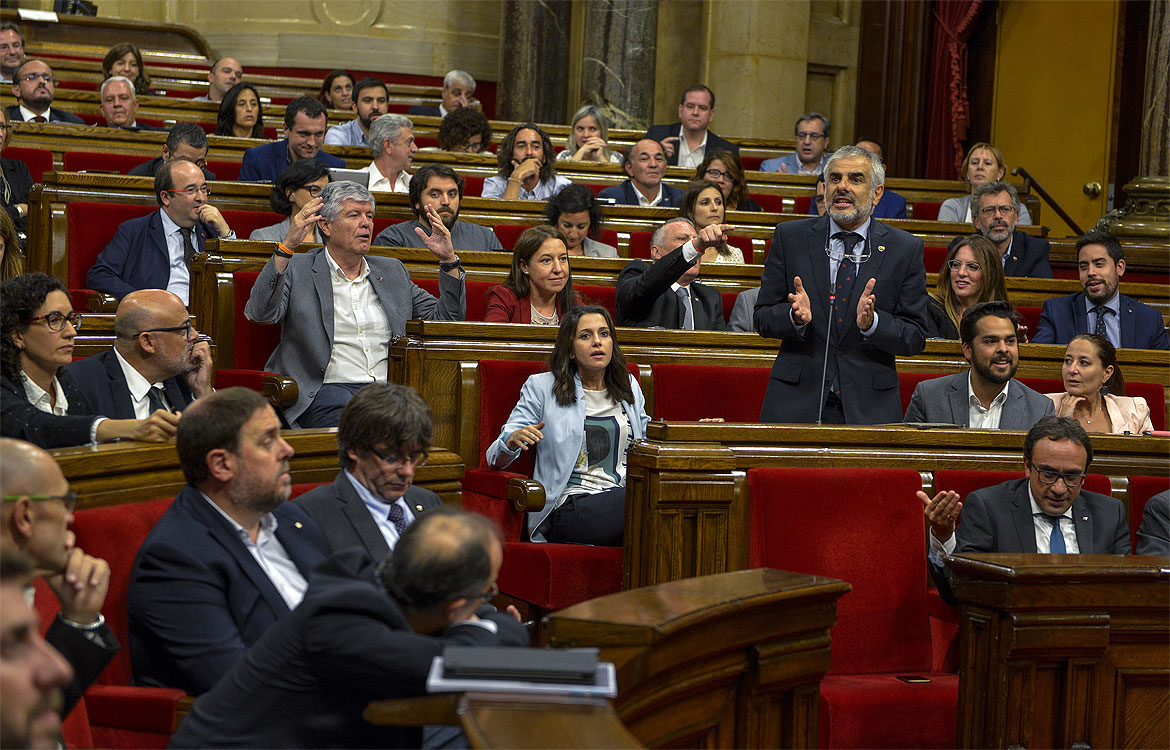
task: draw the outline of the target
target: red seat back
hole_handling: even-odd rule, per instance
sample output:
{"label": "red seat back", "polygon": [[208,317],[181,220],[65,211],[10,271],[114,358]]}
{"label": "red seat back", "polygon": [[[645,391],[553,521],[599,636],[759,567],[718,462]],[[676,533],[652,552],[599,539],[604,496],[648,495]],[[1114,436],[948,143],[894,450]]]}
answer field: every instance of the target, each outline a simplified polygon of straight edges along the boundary
{"label": "red seat back", "polygon": [[637,231],[630,234],[630,257],[646,260],[650,260],[650,254],[651,242],[653,234],[652,232]]}
{"label": "red seat back", "polygon": [[276,224],[285,218],[273,212],[232,209],[223,209],[221,212],[225,220],[238,238],[245,239],[249,237],[253,231]]}
{"label": "red seat back", "polygon": [[242,162],[240,161],[212,161],[208,160],[205,167],[211,172],[215,174],[217,181],[238,181]]}
{"label": "red seat back", "polygon": [[612,286],[588,285],[579,285],[575,284],[574,289],[578,292],[584,304],[595,304],[606,308],[613,319],[617,319],[616,298],[616,287]]}
{"label": "red seat back", "polygon": [[[501,430],[519,399],[522,386],[529,376],[547,370],[547,363],[542,361],[514,361],[480,360],[478,364],[479,368],[480,394],[479,455],[480,467],[487,468],[486,451],[499,435]],[[531,477],[533,473],[533,451],[523,453],[508,467],[508,471]]]}
{"label": "red seat back", "polygon": [[941,377],[945,373],[928,373],[898,372],[900,396],[902,413],[905,413],[917,384],[925,380]]}
{"label": "red seat back", "polygon": [[463,195],[466,197],[477,197],[482,195],[485,178],[480,176],[469,175],[463,174],[464,182],[464,191]]}
{"label": "red seat back", "polygon": [[842,579],[854,588],[838,601],[837,624],[831,630],[832,646],[830,674],[929,672],[931,668],[931,642],[927,609],[926,556],[922,506],[915,493],[921,488],[920,474],[910,469],[836,468],[777,468],[748,470],[751,511],[749,565]]}
{"label": "red seat back", "polygon": [[510,251],[514,249],[516,242],[521,234],[531,226],[527,224],[499,224],[491,227],[504,248]]}
{"label": "red seat back", "polygon": [[746,171],[759,171],[759,169],[766,157],[758,156],[741,156],[740,158],[742,168]]}
{"label": "red seat back", "polygon": [[70,151],[63,154],[63,167],[66,172],[94,171],[115,172],[124,175],[128,174],[130,169],[146,161],[141,155],[132,155],[108,153],[76,152]]}
{"label": "red seat back", "polygon": [[34,148],[16,147],[9,147],[3,150],[3,157],[24,161],[35,184],[41,182],[44,173],[54,171],[53,155],[51,151]]}
{"label": "red seat back", "polygon": [[783,196],[775,194],[764,193],[752,194],[749,196],[758,203],[764,211],[775,213],[784,213],[784,203]]}
{"label": "red seat back", "polygon": [[263,370],[268,359],[280,342],[281,326],[256,323],[247,319],[244,314],[244,309],[259,273],[254,271],[238,271],[233,273],[235,298],[235,345],[234,352],[236,369]]}
{"label": "red seat back", "polygon": [[707,418],[722,418],[729,422],[758,422],[764,396],[768,384],[770,369],[765,367],[726,367],[698,365],[655,364],[652,369],[654,388],[654,419],[665,420],[696,421]]}
{"label": "red seat back", "polygon": [[[482,322],[486,311],[486,292],[496,284],[488,281],[475,281],[465,278],[465,298],[466,304],[465,321]],[[440,292],[438,279],[421,278],[423,279],[411,279],[415,284],[437,298],[440,296]]]}
{"label": "red seat back", "polygon": [[943,266],[948,250],[947,246],[934,246],[928,245],[924,247],[924,266],[927,273],[939,273]]}
{"label": "red seat back", "polygon": [[917,201],[912,204],[912,217],[917,220],[927,220],[932,221],[937,220],[942,203],[941,202]]}
{"label": "red seat back", "polygon": [[728,239],[728,244],[741,250],[746,264],[754,264],[754,248],[751,238],[743,236],[732,235]]}
{"label": "red seat back", "polygon": [[69,257],[69,277],[66,284],[71,289],[86,289],[86,275],[95,262],[98,255],[112,239],[123,222],[160,210],[157,205],[139,205],[77,201],[66,204],[67,238],[67,250]]}
{"label": "red seat back", "polygon": [[1128,478],[1129,522],[1131,533],[1131,549],[1136,552],[1138,542],[1137,531],[1141,524],[1146,504],[1150,498],[1159,493],[1170,490],[1170,477],[1132,476]]}
{"label": "red seat back", "polygon": [[800,215],[808,215],[811,207],[814,196],[810,195],[793,197],[793,213]]}
{"label": "red seat back", "polygon": [[735,303],[740,293],[738,292],[721,292],[721,298],[724,322],[729,324]]}
{"label": "red seat back", "polygon": [[616,248],[618,248],[619,240],[617,231],[613,230],[602,229],[598,238],[598,241]]}

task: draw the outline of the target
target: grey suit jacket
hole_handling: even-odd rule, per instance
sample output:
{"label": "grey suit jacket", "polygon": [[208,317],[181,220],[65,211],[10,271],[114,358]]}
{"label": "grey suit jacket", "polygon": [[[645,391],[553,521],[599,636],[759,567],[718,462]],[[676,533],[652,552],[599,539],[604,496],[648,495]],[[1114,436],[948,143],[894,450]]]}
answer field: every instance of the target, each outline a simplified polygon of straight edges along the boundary
{"label": "grey suit jacket", "polygon": [[[295,427],[297,419],[311,403],[323,381],[334,343],[333,299],[325,248],[317,248],[304,253],[298,253],[291,259],[284,273],[278,273],[272,258],[267,261],[257,279],[245,308],[247,319],[257,322],[282,325],[281,341],[266,364],[267,369],[293,378],[299,385],[299,400],[285,411],[287,420]],[[464,274],[457,279],[446,273],[439,273],[440,299],[436,298],[412,283],[404,266],[398,259],[368,256],[369,279],[386,316],[391,338],[404,333],[407,319],[464,320],[466,308]]]}
{"label": "grey suit jacket", "polygon": [[1170,491],[1165,491],[1152,497],[1147,501],[1138,532],[1138,541],[1136,553],[1140,555],[1170,555]]}
{"label": "grey suit jacket", "polygon": [[[949,423],[965,427],[969,425],[968,381],[969,371],[923,381],[916,386],[905,414],[905,422]],[[999,429],[1028,431],[1041,417],[1055,414],[1052,400],[1030,388],[1014,378],[1010,383],[1007,398],[1002,410]]]}
{"label": "grey suit jacket", "polygon": [[746,290],[737,295],[729,321],[729,327],[731,331],[742,332],[754,332],[754,309],[759,293],[759,287],[754,287]]}
{"label": "grey suit jacket", "polygon": [[[331,484],[318,487],[297,498],[294,502],[300,505],[313,517],[324,533],[331,554],[350,547],[363,547],[374,561],[379,562],[384,559],[390,550],[385,538],[343,469]],[[438,496],[432,491],[412,485],[403,496],[415,517],[442,504]]]}

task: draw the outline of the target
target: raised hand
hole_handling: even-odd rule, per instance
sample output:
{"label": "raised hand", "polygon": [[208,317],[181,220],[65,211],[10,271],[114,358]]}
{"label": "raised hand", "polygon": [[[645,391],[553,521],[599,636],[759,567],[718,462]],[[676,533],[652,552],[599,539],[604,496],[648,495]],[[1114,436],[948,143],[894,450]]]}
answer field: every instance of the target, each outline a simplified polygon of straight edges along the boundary
{"label": "raised hand", "polygon": [[218,235],[222,237],[230,233],[230,228],[226,221],[219,210],[210,204],[204,204],[198,209],[199,220],[214,227]]}
{"label": "raised hand", "polygon": [[665,154],[668,159],[674,156],[676,149],[676,144],[679,140],[679,136],[670,136],[660,141]]}
{"label": "raised hand", "polygon": [[282,243],[289,252],[293,252],[305,239],[310,233],[311,229],[317,225],[320,217],[319,211],[323,204],[323,198],[317,197],[307,202],[300,211],[290,216],[290,222],[289,229]]}
{"label": "raised hand", "polygon": [[515,431],[507,438],[506,443],[507,447],[512,450],[519,448],[526,451],[530,447],[534,445],[544,438],[541,430],[545,427],[545,422],[543,421],[538,424],[525,426]]}
{"label": "raised hand", "polygon": [[190,368],[186,374],[186,380],[194,396],[200,398],[211,393],[211,386],[213,366],[210,354],[209,341],[197,341],[192,348],[188,356],[188,361]]}
{"label": "raised hand", "polygon": [[416,227],[414,231],[422,240],[428,249],[442,262],[451,262],[458,259],[452,245],[450,232],[433,206],[427,206],[425,210],[426,217],[431,226],[431,232],[429,236],[421,227]]}
{"label": "raised hand", "polygon": [[876,299],[872,292],[876,282],[876,278],[870,278],[865,287],[858,301],[857,310],[857,325],[859,330],[864,331],[868,330],[873,324],[874,314]]}
{"label": "raised hand", "polygon": [[693,242],[694,249],[700,253],[709,248],[719,246],[725,242],[731,231],[735,229],[734,225],[722,224],[712,224],[700,230],[696,238]]}
{"label": "raised hand", "polygon": [[798,276],[794,278],[794,291],[788,295],[788,300],[791,305],[792,315],[793,322],[798,326],[804,325],[810,322],[812,318],[810,301],[807,293],[803,286],[801,279]]}
{"label": "raised hand", "polygon": [[542,161],[534,157],[530,157],[521,162],[513,161],[514,169],[510,177],[517,180],[522,183],[533,177],[539,177],[539,172],[542,165]]}
{"label": "raised hand", "polygon": [[920,489],[916,494],[924,506],[924,514],[931,526],[932,533],[937,541],[944,542],[950,539],[954,532],[962,505],[959,494],[953,491],[943,491],[938,493],[932,498]]}

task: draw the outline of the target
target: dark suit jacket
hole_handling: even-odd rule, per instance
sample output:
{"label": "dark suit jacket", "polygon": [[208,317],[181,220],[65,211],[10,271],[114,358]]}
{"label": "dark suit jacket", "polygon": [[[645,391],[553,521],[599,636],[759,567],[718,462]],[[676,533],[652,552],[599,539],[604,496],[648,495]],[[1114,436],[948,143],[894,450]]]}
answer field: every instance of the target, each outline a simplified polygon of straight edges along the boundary
{"label": "dark suit jacket", "polygon": [[1138,531],[1138,541],[1136,554],[1143,555],[1170,555],[1170,491],[1165,491],[1150,498],[1145,507]]}
{"label": "dark suit jacket", "polygon": [[[88,288],[115,296],[120,299],[130,292],[142,289],[166,289],[169,280],[170,260],[163,228],[161,209],[144,216],[129,220],[122,224],[109,244],[104,248],[87,274],[86,280]],[[192,239],[197,253],[204,251],[205,239],[218,237],[214,227],[200,222],[195,225]]]}
{"label": "dark suit jacket", "polygon": [[408,115],[432,116],[437,117],[441,116],[439,108],[421,105],[411,105],[408,110]]}
{"label": "dark suit jacket", "polygon": [[[145,176],[154,177],[158,168],[164,161],[161,155],[134,167],[128,171],[128,176]],[[206,180],[213,181],[217,179],[215,174],[204,167],[202,170]]]}
{"label": "dark suit jacket", "polygon": [[[617,286],[618,325],[644,327],[681,328],[684,312],[677,296],[670,288],[694,263],[685,261],[681,246],[650,265],[641,260],[633,260],[624,267],[619,276]],[[694,280],[687,288],[691,301],[695,330],[728,330],[723,315],[722,298],[720,293]]]}
{"label": "dark suit jacket", "polygon": [[418,728],[375,726],[364,721],[361,714],[368,702],[379,699],[423,696],[430,665],[446,646],[528,646],[528,636],[521,624],[507,615],[482,608],[476,614],[497,624],[497,633],[476,625],[458,625],[434,636],[414,633],[397,603],[372,580],[374,562],[360,550],[351,549],[332,556],[317,569],[301,606],[265,634],[215,688],[198,700],[171,740],[171,748],[249,747],[280,748],[354,747],[359,748],[420,747],[422,738]]}
{"label": "dark suit jacket", "polygon": [[23,161],[16,159],[0,158],[0,169],[2,169],[4,179],[8,182],[10,193],[10,198],[4,209],[12,219],[18,230],[26,231],[27,216],[21,216],[15,204],[28,203],[28,196],[34,182],[27,166]]}
{"label": "dark suit jacket", "polygon": [[[1049,259],[1050,244],[1046,239],[1030,236],[1016,229],[1013,233],[1011,245],[1009,249],[1010,254],[1004,265],[1004,275],[1012,277],[1054,278]],[[952,248],[966,237],[957,237],[949,243],[948,248]]]}
{"label": "dark suit jacket", "polygon": [[[1092,332],[1089,326],[1084,293],[1080,292],[1071,295],[1049,298],[1044,302],[1040,320],[1031,343],[1067,344],[1075,335]],[[1170,340],[1161,315],[1157,309],[1124,295],[1119,295],[1121,344],[1123,348],[1155,349],[1170,350]]]}
{"label": "dark suit jacket", "polygon": [[[68,372],[97,414],[115,419],[135,419],[136,417],[124,373],[113,349],[68,364],[63,369]],[[167,400],[172,409],[182,411],[194,398],[184,376],[175,376],[162,382]]]}
{"label": "dark suit jacket", "polygon": [[45,635],[45,640],[60,652],[74,670],[74,679],[64,690],[64,704],[62,716],[67,716],[80,699],[87,688],[92,685],[120,649],[117,639],[107,625],[103,625],[95,631],[98,640],[90,640],[85,631],[69,626],[57,616],[51,624]]}
{"label": "dark suit jacket", "polygon": [[[47,117],[49,123],[63,123],[83,125],[86,123],[78,116],[50,106]],[[5,108],[10,121],[19,122],[25,121],[20,110],[19,105],[13,104]]]}
{"label": "dark suit jacket", "polygon": [[130,132],[167,132],[166,128],[145,124],[138,124],[132,127],[122,127],[110,125],[107,122],[107,127],[126,130]]}
{"label": "dark suit jacket", "polygon": [[[841,331],[830,324],[828,236],[828,216],[778,224],[765,265],[754,315],[755,330],[764,336],[783,340],[773,367],[761,414],[761,422],[815,423],[822,392],[829,384],[821,382],[827,339],[830,344],[828,382],[838,372],[846,421],[851,424],[873,424],[901,421],[902,412],[895,356],[914,356],[924,349],[927,326],[926,294],[922,239],[877,221],[870,223],[868,246],[871,258],[862,264],[845,305],[846,321]],[[869,338],[863,338],[856,325],[856,306],[868,279],[875,278],[877,328]],[[798,275],[810,299],[812,319],[802,332],[791,322],[788,296]]]}
{"label": "dark suit jacket", "polygon": [[[669,125],[664,124],[652,125],[642,138],[655,140],[661,142],[668,137],[681,137],[682,124],[677,122]],[[708,130],[707,135],[707,141],[705,154],[717,149],[726,149],[739,155],[739,147]],[[673,156],[668,157],[668,164],[672,166],[678,166],[678,158],[679,152],[678,145],[676,142]]]}
{"label": "dark suit jacket", "polygon": [[57,376],[69,405],[66,416],[59,416],[40,411],[28,401],[23,385],[19,382],[14,383],[6,378],[0,378],[0,435],[21,439],[47,449],[88,444],[91,439],[91,429],[95,418],[93,408],[63,370],[59,370]]}
{"label": "dark suit jacket", "polygon": [[957,341],[961,338],[957,327],[947,314],[944,305],[932,296],[927,298],[928,312],[928,328],[927,332],[928,338],[938,338]]}
{"label": "dark suit jacket", "polygon": [[[294,502],[304,508],[320,526],[332,554],[352,547],[362,547],[374,561],[381,561],[390,551],[385,538],[353,485],[342,469],[331,484],[318,487],[297,498]],[[425,488],[410,486],[404,497],[415,517],[442,504],[438,496]]]}
{"label": "dark suit jacket", "polygon": [[[245,151],[242,160],[239,181],[261,181],[274,182],[290,164],[288,149],[288,138],[267,144],[250,148]],[[322,150],[314,158],[330,167],[342,168],[346,166],[343,160]]]}
{"label": "dark suit jacket", "polygon": [[[639,202],[638,194],[629,178],[618,185],[607,187],[599,192],[598,197],[614,199],[618,204],[638,206]],[[663,182],[663,200],[655,207],[670,207],[677,208],[681,207],[684,194],[681,190]]]}
{"label": "dark suit jacket", "polygon": [[[141,545],[133,566],[127,598],[131,658],[136,684],[180,688],[195,696],[209,690],[273,624],[287,616],[290,610],[269,578],[237,536],[234,527],[192,486],[187,484]],[[316,523],[300,506],[285,502],[273,512],[278,522],[276,536],[304,578],[328,555],[327,541]]]}
{"label": "dark suit jacket", "polygon": [[[948,423],[966,427],[969,423],[968,383],[969,371],[922,381],[916,385],[905,415],[905,422]],[[1041,417],[1054,415],[1054,404],[1050,398],[1013,379],[1008,389],[1007,399],[1002,408],[999,429],[1028,431]]]}

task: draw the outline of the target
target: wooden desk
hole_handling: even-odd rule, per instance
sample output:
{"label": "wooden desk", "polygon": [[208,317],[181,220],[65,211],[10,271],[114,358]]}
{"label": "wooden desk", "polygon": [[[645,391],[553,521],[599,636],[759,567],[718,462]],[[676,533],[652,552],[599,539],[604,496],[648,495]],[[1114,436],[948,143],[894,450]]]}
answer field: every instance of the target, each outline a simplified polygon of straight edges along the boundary
{"label": "wooden desk", "polygon": [[1170,748],[1170,558],[1099,555],[1033,555],[973,554],[951,557],[955,593],[964,605],[961,630],[958,748],[1055,747]]}
{"label": "wooden desk", "polygon": [[142,49],[173,51],[194,55],[210,60],[214,55],[206,40],[192,28],[178,24],[60,14],[52,21],[36,21],[21,18],[17,10],[5,9],[0,12],[0,20],[15,22],[21,26],[26,44],[34,47],[48,43],[62,43],[83,44],[90,48],[97,47],[107,49],[119,43],[132,41]]}
{"label": "wooden desk", "polygon": [[[638,530],[626,540],[623,589],[747,567],[750,507],[746,470],[759,467],[840,467],[911,468],[923,473],[925,491],[933,493],[933,471],[948,469],[1022,471],[1023,432],[950,429],[920,430],[905,426],[877,427],[685,423],[650,423],[646,440],[635,442],[627,458],[626,529]],[[1093,435],[1094,459],[1089,471],[1110,477],[1115,496],[1128,506],[1127,477],[1133,475],[1170,476],[1170,438]]]}
{"label": "wooden desk", "polygon": [[816,747],[819,683],[830,662],[829,630],[836,622],[836,600],[852,588],[839,580],[767,569],[755,569],[688,579],[601,597],[556,612],[545,618],[548,641],[554,647],[598,646],[603,660],[616,664],[619,692],[615,705],[619,716],[638,740],[650,747]]}

